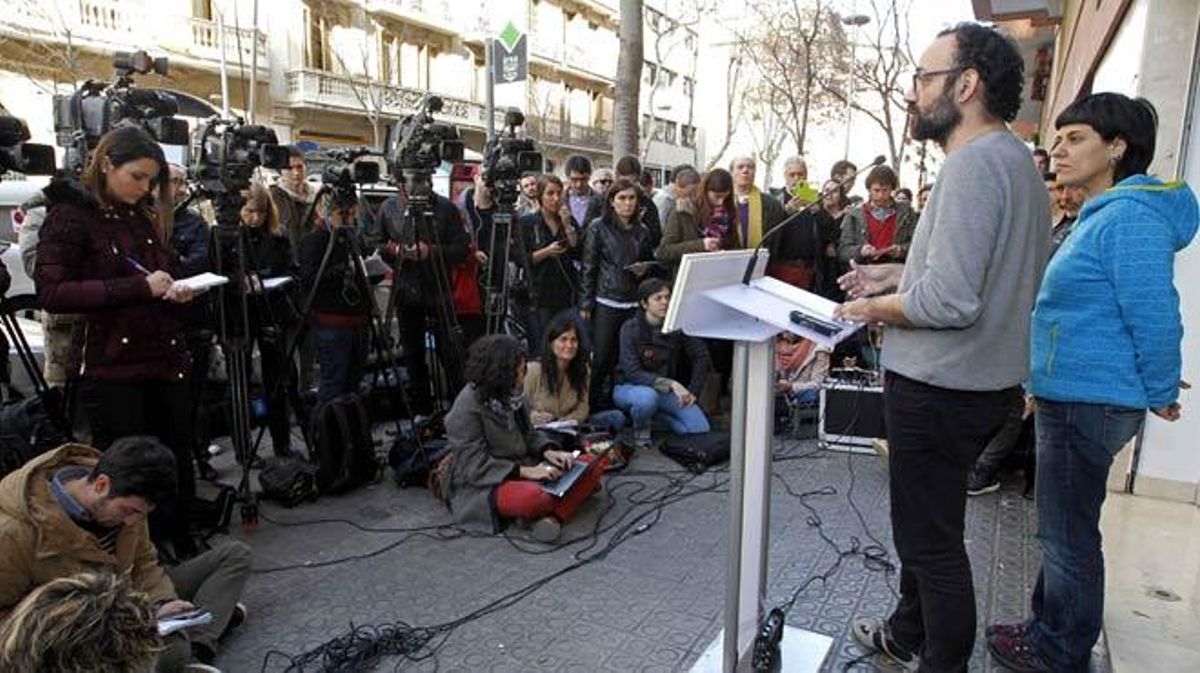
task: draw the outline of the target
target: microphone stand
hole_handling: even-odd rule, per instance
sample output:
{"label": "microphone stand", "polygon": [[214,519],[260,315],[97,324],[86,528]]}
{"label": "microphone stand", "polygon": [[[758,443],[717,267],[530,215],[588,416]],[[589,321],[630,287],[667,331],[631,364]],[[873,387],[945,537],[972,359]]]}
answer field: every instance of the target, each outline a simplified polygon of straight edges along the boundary
{"label": "microphone stand", "polygon": [[860,173],[866,170],[883,164],[886,160],[883,155],[879,155],[870,163],[854,171],[841,179],[832,187],[821,192],[816,200],[801,210],[793,214],[765,233],[754,249],[753,253],[748,262],[742,280],[743,285],[749,285],[755,269],[760,251],[765,243],[803,215],[814,213],[822,205],[825,198],[840,189],[853,182]]}

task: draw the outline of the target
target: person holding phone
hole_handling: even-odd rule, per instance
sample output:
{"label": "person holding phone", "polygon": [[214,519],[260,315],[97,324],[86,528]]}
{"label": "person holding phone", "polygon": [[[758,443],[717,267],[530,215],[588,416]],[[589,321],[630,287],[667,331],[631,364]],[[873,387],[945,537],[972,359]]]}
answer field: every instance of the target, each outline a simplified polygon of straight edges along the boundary
{"label": "person holding phone", "polygon": [[897,202],[892,195],[899,184],[896,174],[889,166],[881,165],[871,170],[866,179],[869,196],[867,201],[846,211],[839,247],[839,255],[844,264],[853,261],[860,264],[901,263],[905,261],[917,222],[917,215],[910,204]]}
{"label": "person holding phone", "polygon": [[696,199],[679,200],[667,223],[661,243],[655,251],[655,258],[668,265],[673,278],[684,254],[706,252],[742,248],[738,229],[737,208],[732,195],[732,176],[727,170],[716,168],[703,175]]}
{"label": "person holding phone", "polygon": [[603,215],[587,229],[584,236],[580,290],[580,307],[583,318],[591,321],[593,336],[593,363],[589,397],[593,405],[602,409],[610,399],[611,375],[617,362],[619,329],[638,309],[637,285],[649,271],[654,255],[650,232],[638,220],[639,186],[625,177],[617,179],[607,194]]}
{"label": "person holding phone", "polygon": [[578,294],[579,277],[575,262],[580,258],[581,236],[579,232],[579,224],[573,217],[564,200],[564,184],[556,175],[544,175],[539,178],[534,196],[540,210],[520,217],[518,228],[524,238],[524,248],[530,256],[531,284],[536,301],[528,321],[531,356],[539,357],[543,345],[540,338],[543,330],[555,315],[565,310],[574,308]]}

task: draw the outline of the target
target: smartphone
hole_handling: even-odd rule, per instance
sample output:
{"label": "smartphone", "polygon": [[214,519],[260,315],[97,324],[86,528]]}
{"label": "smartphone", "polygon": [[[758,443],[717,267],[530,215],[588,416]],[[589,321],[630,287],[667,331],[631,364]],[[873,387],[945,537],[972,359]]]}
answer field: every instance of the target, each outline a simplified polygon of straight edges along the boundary
{"label": "smartphone", "polygon": [[820,196],[819,191],[806,182],[802,181],[793,186],[792,191],[793,196],[805,202],[810,203],[815,202]]}

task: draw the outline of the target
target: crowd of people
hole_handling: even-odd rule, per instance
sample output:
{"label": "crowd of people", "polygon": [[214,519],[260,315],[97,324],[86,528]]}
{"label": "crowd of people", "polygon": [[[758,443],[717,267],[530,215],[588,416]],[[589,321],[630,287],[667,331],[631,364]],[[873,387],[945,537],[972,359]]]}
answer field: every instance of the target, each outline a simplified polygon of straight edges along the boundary
{"label": "crowd of people", "polygon": [[[449,453],[436,470],[455,522],[495,532],[515,523],[548,542],[599,487],[610,454],[578,454],[555,426],[604,431],[633,448],[647,448],[659,431],[682,435],[711,432],[732,372],[729,344],[662,330],[683,255],[755,247],[770,231],[768,275],[838,302],[841,318],[882,326],[882,361],[859,340],[832,351],[792,334],[776,343],[776,391],[786,405],[815,405],[822,381],[848,356],[883,367],[893,535],[901,566],[899,603],[889,618],[856,621],[854,636],[909,671],[965,671],[975,638],[975,599],[963,535],[966,497],[992,491],[1023,423],[1036,422],[1038,534],[1045,556],[1027,622],[988,627],[988,647],[999,662],[1016,671],[1083,671],[1103,613],[1103,567],[1097,523],[1111,457],[1138,431],[1148,410],[1169,421],[1179,418],[1180,320],[1171,262],[1197,231],[1197,205],[1189,189],[1145,175],[1154,154],[1155,112],[1148,102],[1108,93],[1082,98],[1058,116],[1052,150],[1033,153],[1006,128],[1019,107],[1022,64],[1012,43],[991,28],[965,23],[943,32],[922,56],[909,94],[915,139],[938,143],[947,157],[936,184],[902,189],[893,167],[877,165],[865,174],[865,199],[851,197],[858,167],[840,160],[816,187],[801,156],[785,161],[783,188],[760,191],[753,156],[705,171],[681,164],[659,190],[634,156],[597,169],[584,155],[570,156],[560,175],[525,175],[511,220],[477,167],[455,167],[461,191],[410,198],[404,184],[376,210],[363,199],[318,198],[298,148],[274,185],[251,183],[242,195],[231,247],[191,205],[184,169],[170,164],[148,133],[129,125],[104,134],[82,175],[55,178],[20,235],[46,327],[46,378],[79,401],[76,427],[88,440],[43,454],[0,482],[0,661],[8,671],[46,670],[84,656],[126,662],[95,670],[210,670],[221,637],[247,617],[238,600],[249,572],[249,549],[233,540],[201,552],[189,529],[197,476],[210,479],[209,365],[234,332],[260,354],[262,416],[277,457],[303,456],[291,433],[312,407],[361,392],[371,349],[387,349],[372,321],[396,332],[407,371],[409,414],[425,417],[444,407]],[[159,639],[152,623],[195,606],[211,611],[212,623]],[[202,294],[176,281],[209,270],[236,277],[237,291]],[[375,253],[391,267],[391,293],[381,308],[362,259]],[[559,496],[541,486],[579,465],[581,475]],[[65,643],[58,629],[105,635]]]}

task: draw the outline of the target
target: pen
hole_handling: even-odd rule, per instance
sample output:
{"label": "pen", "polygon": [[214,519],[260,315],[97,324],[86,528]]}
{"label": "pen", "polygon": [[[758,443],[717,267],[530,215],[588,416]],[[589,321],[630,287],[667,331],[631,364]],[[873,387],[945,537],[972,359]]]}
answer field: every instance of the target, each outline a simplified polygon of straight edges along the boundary
{"label": "pen", "polygon": [[131,256],[127,256],[126,259],[135,269],[145,275],[151,275],[151,272]]}

